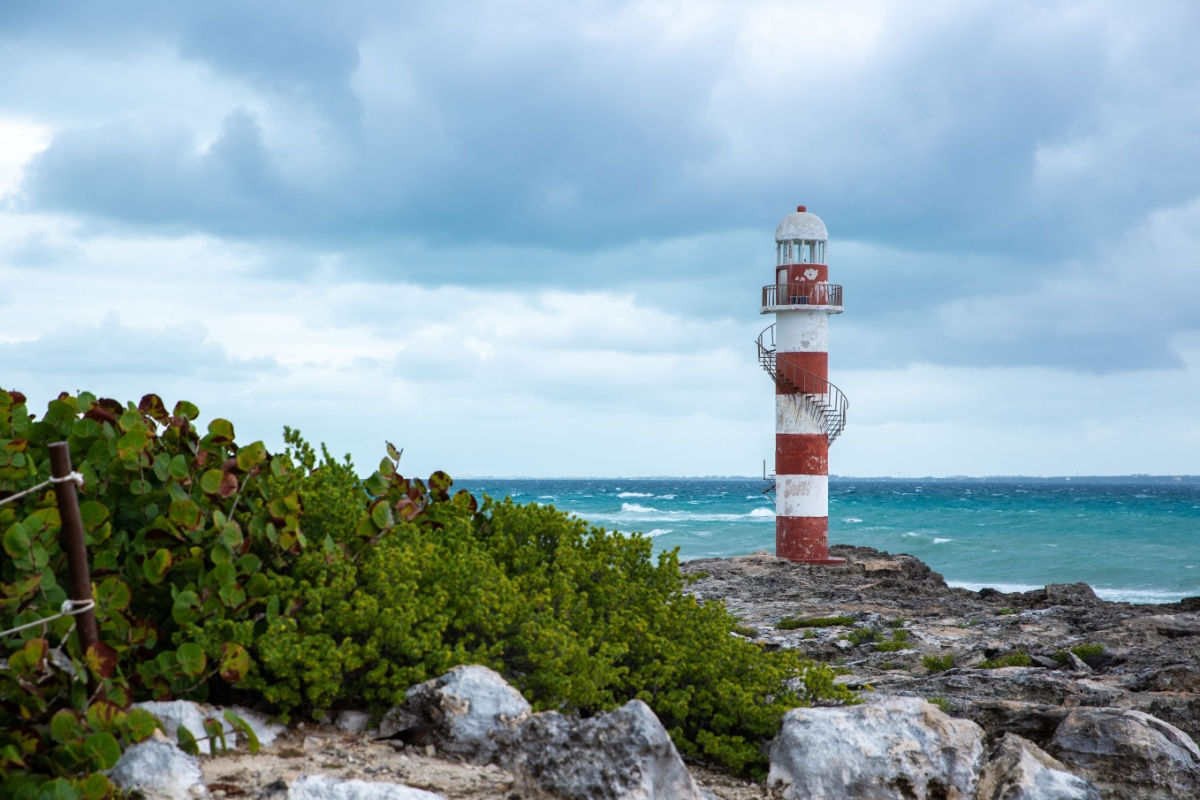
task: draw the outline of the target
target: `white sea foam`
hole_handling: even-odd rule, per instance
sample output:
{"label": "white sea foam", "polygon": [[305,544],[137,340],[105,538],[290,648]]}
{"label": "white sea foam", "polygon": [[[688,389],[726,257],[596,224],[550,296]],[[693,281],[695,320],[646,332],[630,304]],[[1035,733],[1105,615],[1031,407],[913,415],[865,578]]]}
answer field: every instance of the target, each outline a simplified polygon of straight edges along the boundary
{"label": "white sea foam", "polygon": [[952,541],[952,539],[950,538],[935,537],[931,540],[933,544],[940,544]]}
{"label": "white sea foam", "polygon": [[864,521],[860,518],[852,517],[843,518],[843,522],[848,523],[861,523]]}
{"label": "white sea foam", "polygon": [[984,588],[991,588],[1004,593],[1016,593],[1030,591],[1044,587],[1037,585],[1006,583],[982,583],[952,580],[947,580],[947,585],[951,587],[967,589],[971,591],[978,591]]}
{"label": "white sea foam", "polygon": [[[1200,595],[1200,588],[1190,592],[1176,592],[1122,588],[1093,587],[1093,590],[1100,599],[1115,602],[1127,602],[1135,604],[1158,604],[1176,602],[1185,597]],[[1041,585],[1005,583],[984,583],[948,580],[947,585],[972,591],[978,591],[984,588],[992,588],[1004,593],[1016,593],[1042,589]]]}
{"label": "white sea foam", "polygon": [[658,495],[656,499],[660,499],[671,500],[676,499],[676,494],[664,494],[662,495]]}
{"label": "white sea foam", "polygon": [[643,498],[652,497],[653,493],[647,493],[627,491],[624,491],[617,494],[617,497],[622,498]]}
{"label": "white sea foam", "polygon": [[652,538],[666,534],[671,533],[672,529],[656,528],[646,532],[645,535]]}
{"label": "white sea foam", "polygon": [[775,512],[768,508],[761,507],[753,509],[749,512],[748,516],[753,517],[775,517]]}
{"label": "white sea foam", "polygon": [[655,513],[659,511],[658,509],[652,507],[644,506],[634,503],[622,503],[622,512],[631,513]]}

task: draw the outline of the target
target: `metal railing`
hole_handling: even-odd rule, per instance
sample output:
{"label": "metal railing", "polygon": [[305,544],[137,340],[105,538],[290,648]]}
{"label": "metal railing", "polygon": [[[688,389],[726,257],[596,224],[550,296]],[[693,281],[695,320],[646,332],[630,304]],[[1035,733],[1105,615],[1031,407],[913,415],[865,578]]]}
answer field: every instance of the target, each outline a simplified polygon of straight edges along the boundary
{"label": "metal railing", "polygon": [[803,284],[794,283],[790,284],[773,284],[762,287],[762,307],[772,307],[794,305],[810,305],[842,307],[842,286],[828,283]]}
{"label": "metal railing", "polygon": [[817,422],[826,436],[828,444],[832,444],[844,430],[846,423],[848,400],[842,391],[827,380],[792,364],[784,364],[781,369],[777,360],[775,337],[775,325],[773,324],[761,332],[757,340],[758,358],[761,366],[775,381],[778,386],[797,394],[811,418]]}

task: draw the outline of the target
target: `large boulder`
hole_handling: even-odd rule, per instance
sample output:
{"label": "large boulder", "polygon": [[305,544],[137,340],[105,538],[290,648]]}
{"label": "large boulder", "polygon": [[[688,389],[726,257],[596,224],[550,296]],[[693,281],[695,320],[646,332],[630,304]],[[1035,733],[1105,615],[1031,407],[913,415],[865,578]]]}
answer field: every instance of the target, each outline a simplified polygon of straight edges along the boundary
{"label": "large boulder", "polygon": [[472,665],[454,668],[442,676],[410,688],[403,705],[392,709],[380,720],[379,733],[382,738],[398,738],[417,745],[433,744],[446,755],[475,763],[486,763],[494,759],[497,753],[496,734],[529,715],[531,707],[521,694],[494,671],[484,666]]}
{"label": "large boulder", "polygon": [[1093,784],[1067,771],[1064,765],[1027,740],[1013,734],[1005,734],[992,753],[981,774],[974,800],[1101,800],[1100,792]]}
{"label": "large boulder", "polygon": [[113,783],[120,788],[130,792],[139,792],[145,797],[154,800],[191,800],[206,793],[201,770],[197,758],[184,752],[157,733],[156,736],[134,745],[126,750],[108,774]]}
{"label": "large boulder", "polygon": [[634,700],[617,710],[586,719],[545,712],[531,716],[505,736],[503,764],[514,775],[514,789],[523,797],[562,800],[700,800],[701,795],[660,721],[643,701]]}
{"label": "large boulder", "polygon": [[1062,721],[1046,749],[1071,769],[1087,777],[1100,788],[1105,797],[1119,797],[1123,800],[1171,800],[1200,797],[1200,750],[1190,737],[1174,726],[1143,712],[1110,708],[1079,708],[1071,711]]}
{"label": "large boulder", "polygon": [[784,715],[780,731],[771,746],[768,784],[781,791],[785,800],[970,800],[975,790],[984,755],[982,728],[968,720],[951,718],[935,706],[918,698],[894,697],[867,704],[844,707],[795,708]]}

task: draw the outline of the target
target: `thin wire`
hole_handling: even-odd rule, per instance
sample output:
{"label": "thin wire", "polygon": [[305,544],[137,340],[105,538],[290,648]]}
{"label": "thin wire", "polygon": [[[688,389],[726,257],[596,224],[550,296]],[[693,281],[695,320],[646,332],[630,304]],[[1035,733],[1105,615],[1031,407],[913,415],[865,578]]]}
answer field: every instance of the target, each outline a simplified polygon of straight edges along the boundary
{"label": "thin wire", "polygon": [[8,504],[49,486],[70,481],[74,482],[79,486],[84,485],[84,478],[82,474],[76,471],[72,471],[68,475],[61,477],[52,477],[34,486],[0,500],[0,505]]}
{"label": "thin wire", "polygon": [[23,630],[46,624],[59,618],[81,614],[94,608],[96,603],[93,599],[81,600],[68,599],[62,603],[59,613],[0,632],[0,637],[4,637]]}

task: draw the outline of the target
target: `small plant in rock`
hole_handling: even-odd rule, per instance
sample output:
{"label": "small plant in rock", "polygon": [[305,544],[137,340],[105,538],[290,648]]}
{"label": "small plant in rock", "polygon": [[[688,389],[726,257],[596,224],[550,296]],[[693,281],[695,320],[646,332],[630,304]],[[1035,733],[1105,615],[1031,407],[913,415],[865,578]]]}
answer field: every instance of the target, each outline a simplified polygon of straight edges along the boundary
{"label": "small plant in rock", "polygon": [[886,623],[888,627],[895,629],[900,628],[909,620],[902,617],[891,620]]}
{"label": "small plant in rock", "polygon": [[922,657],[922,663],[925,668],[931,672],[938,672],[947,670],[951,668],[955,665],[955,656],[951,653],[939,655],[930,654]]}
{"label": "small plant in rock", "polygon": [[997,609],[996,614],[1004,616],[1009,615],[1015,615],[1019,613],[1017,609],[1009,607],[1004,607]]}
{"label": "small plant in rock", "polygon": [[859,645],[874,641],[878,638],[875,631],[869,628],[861,627],[851,631],[845,638],[855,645]]}
{"label": "small plant in rock", "polygon": [[775,626],[781,630],[790,630],[802,628],[820,628],[838,626],[851,626],[855,624],[855,618],[847,615],[811,618],[784,617]]}
{"label": "small plant in rock", "polygon": [[996,669],[1006,667],[1024,667],[1032,665],[1032,659],[1028,654],[1022,651],[1017,651],[996,659],[986,659],[978,665],[980,669]]}
{"label": "small plant in rock", "polygon": [[945,698],[938,696],[927,698],[927,702],[935,706],[945,713],[950,713],[951,708],[949,703]]}
{"label": "small plant in rock", "polygon": [[753,627],[741,624],[735,624],[731,629],[732,633],[748,638],[754,638],[758,633],[757,629]]}
{"label": "small plant in rock", "polygon": [[1087,643],[1073,646],[1067,650],[1058,650],[1053,655],[1054,660],[1061,664],[1065,663],[1069,660],[1068,652],[1072,653],[1090,666],[1094,666],[1101,661],[1106,651],[1105,645],[1098,643]]}
{"label": "small plant in rock", "polygon": [[893,652],[905,649],[909,647],[908,636],[908,630],[897,629],[893,631],[891,640],[876,643],[876,650],[882,652]]}

